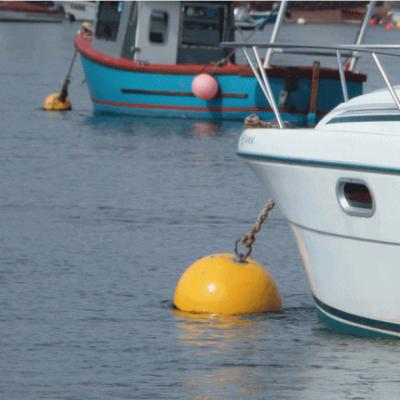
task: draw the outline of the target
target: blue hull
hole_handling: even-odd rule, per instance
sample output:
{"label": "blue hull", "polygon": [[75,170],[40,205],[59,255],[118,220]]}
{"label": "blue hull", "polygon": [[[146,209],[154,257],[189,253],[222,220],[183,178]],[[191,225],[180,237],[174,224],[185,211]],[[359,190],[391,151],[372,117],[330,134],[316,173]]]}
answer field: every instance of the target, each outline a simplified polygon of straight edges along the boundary
{"label": "blue hull", "polygon": [[[191,87],[195,74],[166,74],[118,69],[101,64],[81,55],[81,59],[87,83],[94,106],[96,112],[100,112],[167,117],[173,117],[216,120],[226,119],[233,120],[242,120],[251,113],[256,113],[265,120],[271,120],[275,119],[256,80],[253,76],[230,75],[215,75],[219,85],[221,95],[214,99],[207,101],[196,98],[191,92]],[[307,125],[315,116],[308,114],[310,98],[310,79],[299,77],[297,81],[297,89],[290,91],[282,113],[283,119],[298,125]],[[320,119],[327,112],[343,101],[340,83],[337,79],[327,79],[321,78],[319,84],[316,120]],[[275,98],[279,103],[279,96],[285,84],[285,78],[279,77],[271,77],[270,81]],[[362,94],[362,82],[348,82],[349,97],[353,97]]]}

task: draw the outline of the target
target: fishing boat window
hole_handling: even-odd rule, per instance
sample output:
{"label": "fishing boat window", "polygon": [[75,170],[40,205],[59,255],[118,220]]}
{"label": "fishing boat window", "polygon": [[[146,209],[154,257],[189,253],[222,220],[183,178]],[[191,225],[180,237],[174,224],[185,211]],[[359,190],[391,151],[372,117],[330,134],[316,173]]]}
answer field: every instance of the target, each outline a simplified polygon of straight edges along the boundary
{"label": "fishing boat window", "polygon": [[154,10],[151,14],[150,18],[149,41],[155,43],[164,43],[166,40],[167,31],[168,27],[168,16],[167,12]]}
{"label": "fishing boat window", "polygon": [[120,20],[123,6],[122,2],[104,1],[99,2],[97,19],[96,28],[95,34],[96,38],[106,40],[112,41],[116,41],[117,37]]}
{"label": "fishing boat window", "polygon": [[374,204],[373,197],[370,190],[364,182],[356,180],[344,180],[339,180],[337,191],[339,202],[342,207],[344,211],[351,215],[362,216],[367,217],[372,215],[374,211]]}
{"label": "fishing boat window", "polygon": [[223,38],[224,26],[224,10],[222,7],[204,6],[194,6],[190,5],[183,8],[183,20],[181,42],[182,45],[197,45],[213,47],[218,47]]}

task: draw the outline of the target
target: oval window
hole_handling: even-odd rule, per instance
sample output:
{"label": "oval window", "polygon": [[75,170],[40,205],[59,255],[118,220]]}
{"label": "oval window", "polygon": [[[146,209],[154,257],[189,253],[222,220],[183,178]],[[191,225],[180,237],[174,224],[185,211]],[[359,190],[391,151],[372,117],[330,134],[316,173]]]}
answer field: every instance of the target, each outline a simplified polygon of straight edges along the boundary
{"label": "oval window", "polygon": [[373,197],[369,188],[364,181],[350,179],[342,179],[338,182],[337,189],[337,193],[339,202],[343,210],[347,213],[354,216],[369,217],[373,215],[375,206]]}

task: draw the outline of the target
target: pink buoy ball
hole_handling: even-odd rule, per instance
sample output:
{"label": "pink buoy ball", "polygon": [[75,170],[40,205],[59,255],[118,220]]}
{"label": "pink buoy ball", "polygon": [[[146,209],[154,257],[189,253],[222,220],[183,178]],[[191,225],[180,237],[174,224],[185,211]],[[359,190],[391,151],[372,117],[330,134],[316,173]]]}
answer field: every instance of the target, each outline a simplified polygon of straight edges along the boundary
{"label": "pink buoy ball", "polygon": [[192,84],[192,91],[195,96],[200,99],[205,100],[210,100],[214,98],[218,93],[219,87],[217,80],[212,76],[208,74],[203,73],[198,75],[193,79]]}
{"label": "pink buoy ball", "polygon": [[387,23],[385,27],[387,31],[389,31],[393,30],[394,26],[394,24],[392,23]]}

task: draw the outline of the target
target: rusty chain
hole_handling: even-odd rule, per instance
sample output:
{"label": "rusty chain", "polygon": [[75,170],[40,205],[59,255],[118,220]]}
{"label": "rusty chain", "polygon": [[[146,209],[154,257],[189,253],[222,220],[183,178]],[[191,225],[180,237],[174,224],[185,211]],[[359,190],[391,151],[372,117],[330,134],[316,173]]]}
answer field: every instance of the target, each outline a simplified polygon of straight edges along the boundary
{"label": "rusty chain", "polygon": [[[270,212],[275,206],[275,202],[271,199],[270,199],[265,206],[259,215],[255,223],[251,229],[244,235],[242,239],[237,240],[235,243],[235,253],[237,257],[240,262],[245,262],[250,255],[252,250],[252,246],[255,242],[257,233],[260,231],[263,223],[267,218]],[[241,253],[239,250],[239,244],[242,243],[247,249],[245,253]]]}

